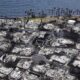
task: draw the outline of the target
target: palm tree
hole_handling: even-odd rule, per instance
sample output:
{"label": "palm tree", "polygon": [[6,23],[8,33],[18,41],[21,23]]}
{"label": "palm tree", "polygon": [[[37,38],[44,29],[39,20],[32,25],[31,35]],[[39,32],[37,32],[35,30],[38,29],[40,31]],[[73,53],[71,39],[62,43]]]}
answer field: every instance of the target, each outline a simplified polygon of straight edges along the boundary
{"label": "palm tree", "polygon": [[61,15],[63,16],[65,12],[64,8],[61,8]]}
{"label": "palm tree", "polygon": [[7,18],[9,17],[5,16],[6,24],[7,22]]}
{"label": "palm tree", "polygon": [[69,15],[72,15],[73,13],[73,9],[69,9]]}
{"label": "palm tree", "polygon": [[78,8],[76,11],[77,16],[78,15],[80,15],[80,10]]}
{"label": "palm tree", "polygon": [[61,14],[60,13],[60,8],[57,8],[56,15],[58,18]]}
{"label": "palm tree", "polygon": [[54,7],[51,12],[52,12],[52,15],[55,15],[56,9],[56,7]]}
{"label": "palm tree", "polygon": [[41,17],[43,18],[47,16],[47,15],[44,11],[43,9],[41,12]]}
{"label": "palm tree", "polygon": [[65,17],[71,17],[71,10],[67,8],[66,7],[64,14]]}

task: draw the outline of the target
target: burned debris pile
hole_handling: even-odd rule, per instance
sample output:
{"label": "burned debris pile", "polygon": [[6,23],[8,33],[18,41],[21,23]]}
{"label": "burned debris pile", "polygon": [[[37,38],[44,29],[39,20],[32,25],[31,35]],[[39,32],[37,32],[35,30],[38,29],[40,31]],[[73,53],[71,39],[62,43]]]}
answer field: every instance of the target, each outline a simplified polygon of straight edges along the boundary
{"label": "burned debris pile", "polygon": [[33,20],[29,20],[29,21],[24,23],[24,22],[20,20],[8,19],[0,19],[0,80],[80,80],[80,22],[73,19],[69,19],[65,21],[65,19],[60,21],[52,21],[44,23],[45,22],[36,22]]}

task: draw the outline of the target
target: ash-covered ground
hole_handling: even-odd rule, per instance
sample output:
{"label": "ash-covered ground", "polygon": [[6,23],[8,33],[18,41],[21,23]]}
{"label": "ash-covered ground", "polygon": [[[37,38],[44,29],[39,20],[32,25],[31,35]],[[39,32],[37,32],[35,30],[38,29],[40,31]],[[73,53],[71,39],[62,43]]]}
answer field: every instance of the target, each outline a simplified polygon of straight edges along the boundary
{"label": "ash-covered ground", "polygon": [[57,20],[53,20],[48,22],[36,22],[33,20],[31,20],[27,22],[22,20],[4,19],[0,19],[0,80],[80,80],[80,22],[78,19],[74,19],[68,18],[69,19],[58,18]]}

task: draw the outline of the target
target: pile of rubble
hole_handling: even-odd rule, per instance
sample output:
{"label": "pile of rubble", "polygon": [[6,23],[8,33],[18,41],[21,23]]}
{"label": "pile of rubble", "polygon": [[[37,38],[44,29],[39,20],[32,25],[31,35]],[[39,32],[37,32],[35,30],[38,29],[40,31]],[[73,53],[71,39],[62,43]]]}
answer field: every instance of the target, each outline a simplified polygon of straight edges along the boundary
{"label": "pile of rubble", "polygon": [[80,42],[80,22],[75,21],[77,20],[72,20],[70,19],[65,22],[66,21],[63,21],[64,23],[59,24],[55,22],[55,24],[52,20],[52,22],[43,23],[35,22],[31,20],[29,22],[15,21],[13,19],[9,20],[4,19],[0,19],[0,80],[80,80]]}

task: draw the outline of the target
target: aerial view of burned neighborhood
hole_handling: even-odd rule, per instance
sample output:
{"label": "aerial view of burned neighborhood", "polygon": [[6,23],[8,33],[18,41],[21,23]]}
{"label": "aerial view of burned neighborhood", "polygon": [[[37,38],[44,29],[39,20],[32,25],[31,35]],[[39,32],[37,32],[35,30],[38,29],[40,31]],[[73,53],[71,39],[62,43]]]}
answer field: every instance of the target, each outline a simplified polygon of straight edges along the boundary
{"label": "aerial view of burned neighborhood", "polygon": [[80,80],[80,1],[78,0],[76,3],[76,0],[0,0],[0,80]]}

